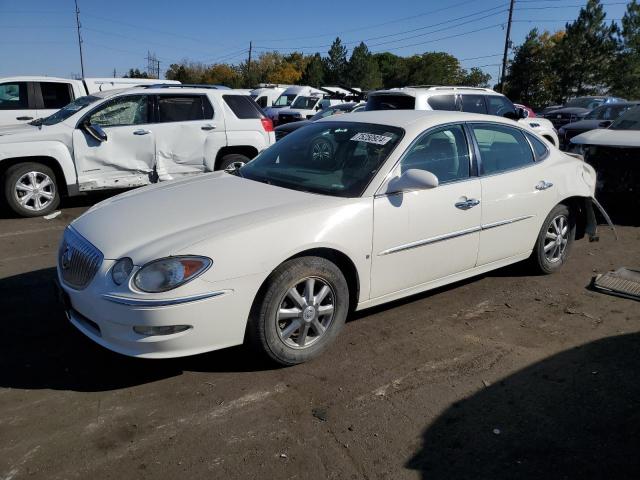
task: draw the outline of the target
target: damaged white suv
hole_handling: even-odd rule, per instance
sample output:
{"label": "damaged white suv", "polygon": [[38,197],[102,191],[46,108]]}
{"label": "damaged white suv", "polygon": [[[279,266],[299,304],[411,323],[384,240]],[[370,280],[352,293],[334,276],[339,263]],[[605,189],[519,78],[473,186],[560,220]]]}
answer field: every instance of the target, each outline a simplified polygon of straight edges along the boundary
{"label": "damaged white suv", "polygon": [[49,117],[26,124],[0,128],[0,171],[6,202],[16,214],[27,217],[47,214],[58,206],[61,195],[71,196],[96,190],[130,188],[201,173],[224,169],[234,164],[243,164],[275,142],[272,122],[249,97],[233,91],[184,85],[157,85],[152,87],[103,92],[79,98]]}

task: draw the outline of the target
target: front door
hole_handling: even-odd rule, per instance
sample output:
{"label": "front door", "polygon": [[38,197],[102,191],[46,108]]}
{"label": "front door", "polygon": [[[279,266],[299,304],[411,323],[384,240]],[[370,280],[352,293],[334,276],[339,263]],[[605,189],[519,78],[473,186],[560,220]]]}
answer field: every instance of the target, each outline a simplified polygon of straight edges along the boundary
{"label": "front door", "polygon": [[0,126],[26,123],[38,118],[38,113],[35,103],[35,98],[33,94],[33,84],[30,82],[5,82],[0,84]]}
{"label": "front door", "polygon": [[481,190],[480,181],[474,173],[468,141],[463,126],[455,124],[426,132],[405,154],[397,167],[397,175],[409,169],[420,169],[429,171],[439,178],[439,186],[432,189],[377,196],[374,201],[374,222],[371,283],[371,298],[379,297],[433,281],[473,268],[476,264],[481,217]]}
{"label": "front door", "polygon": [[[73,133],[74,154],[80,190],[91,190],[105,188],[125,188],[149,184],[153,177],[155,166],[155,142],[153,126],[150,122],[149,95],[138,95],[119,96],[102,104],[83,118]],[[107,135],[107,140],[102,142],[95,139],[84,130],[82,123],[87,123],[101,126]]]}

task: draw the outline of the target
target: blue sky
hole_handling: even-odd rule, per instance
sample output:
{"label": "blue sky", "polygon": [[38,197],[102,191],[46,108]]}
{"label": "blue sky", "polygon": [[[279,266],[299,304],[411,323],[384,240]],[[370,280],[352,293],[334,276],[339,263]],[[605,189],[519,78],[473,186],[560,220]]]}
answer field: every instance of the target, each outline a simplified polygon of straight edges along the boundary
{"label": "blue sky", "polygon": [[[284,0],[273,2],[246,0],[239,2],[200,0],[176,2],[112,0],[108,2],[92,0],[78,0],[81,16],[86,76],[112,76],[114,68],[120,76],[130,68],[146,69],[147,51],[154,52],[160,60],[162,72],[172,63],[184,59],[212,63],[216,61],[238,62],[246,58],[249,41],[253,40],[255,53],[276,48],[284,53],[297,49],[307,53],[318,51],[325,54],[330,44],[337,35],[350,47],[363,39],[374,52],[387,50],[402,56],[429,51],[445,51],[460,58],[464,67],[479,66],[496,79],[504,43],[508,0],[446,0],[442,1],[364,0],[307,2]],[[61,76],[66,77],[80,72],[73,0],[0,0],[0,77],[20,74]],[[558,0],[516,0],[512,38],[517,46],[531,28],[554,30],[561,29],[566,21],[574,19],[584,1]],[[625,12],[625,1],[604,0],[608,19],[620,19]]]}

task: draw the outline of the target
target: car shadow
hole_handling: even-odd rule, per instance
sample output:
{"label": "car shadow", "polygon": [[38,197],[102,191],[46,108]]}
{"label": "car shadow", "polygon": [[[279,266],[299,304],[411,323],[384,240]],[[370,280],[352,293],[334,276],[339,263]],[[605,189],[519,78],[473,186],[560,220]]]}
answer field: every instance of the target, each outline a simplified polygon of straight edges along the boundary
{"label": "car shadow", "polygon": [[53,284],[56,273],[55,268],[49,268],[0,279],[0,370],[0,387],[24,389],[47,389],[91,392],[112,390],[152,382],[179,375],[186,371],[227,372],[257,371],[276,368],[244,347],[236,347],[190,357],[164,360],[147,360],[128,357],[114,353],[94,343],[69,323],[58,301]]}
{"label": "car shadow", "polygon": [[593,479],[608,478],[623,479],[640,478],[640,372],[640,333],[634,333],[606,338],[559,353],[532,365],[450,406],[423,432],[421,448],[407,461],[405,467],[418,471],[424,480],[453,479]]}

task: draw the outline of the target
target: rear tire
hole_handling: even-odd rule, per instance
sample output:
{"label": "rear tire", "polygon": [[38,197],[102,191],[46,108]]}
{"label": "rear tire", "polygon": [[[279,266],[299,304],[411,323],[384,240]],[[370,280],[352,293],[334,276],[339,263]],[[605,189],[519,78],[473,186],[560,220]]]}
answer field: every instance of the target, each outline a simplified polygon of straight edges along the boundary
{"label": "rear tire", "polygon": [[255,302],[250,315],[247,330],[249,342],[273,361],[286,366],[302,363],[317,357],[334,341],[344,324],[349,308],[349,292],[346,280],[340,269],[333,263],[321,257],[301,257],[287,261],[275,270],[267,281],[262,294]]}
{"label": "rear tire", "polygon": [[242,163],[243,165],[247,163],[252,159],[244,155],[240,154],[228,154],[223,156],[218,166],[218,170],[227,170],[232,164],[237,163]]}
{"label": "rear tire", "polygon": [[35,217],[49,214],[59,206],[60,196],[56,178],[53,170],[42,164],[34,162],[26,162],[9,167],[4,176],[4,197],[10,209],[18,215],[24,217]]}
{"label": "rear tire", "polygon": [[554,207],[544,221],[530,259],[533,267],[538,273],[549,274],[556,272],[563,266],[567,259],[576,234],[576,222],[569,209],[566,205],[560,204]]}

